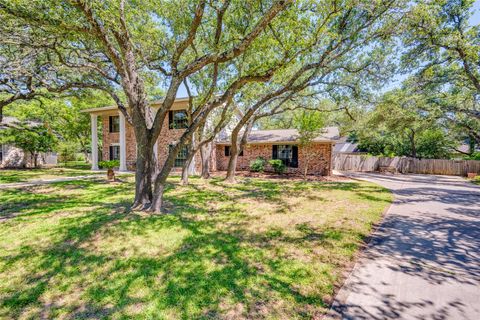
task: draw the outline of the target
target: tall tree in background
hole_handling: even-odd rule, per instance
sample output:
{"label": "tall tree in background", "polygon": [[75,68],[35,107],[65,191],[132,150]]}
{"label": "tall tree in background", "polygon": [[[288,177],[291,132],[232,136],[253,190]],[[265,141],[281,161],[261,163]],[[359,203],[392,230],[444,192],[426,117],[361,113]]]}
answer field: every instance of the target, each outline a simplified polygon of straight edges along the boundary
{"label": "tall tree in background", "polygon": [[318,137],[321,133],[324,126],[324,118],[322,113],[318,111],[304,110],[295,116],[294,121],[294,127],[298,130],[299,136],[299,143],[302,148],[303,157],[305,160],[305,164],[303,169],[304,173],[304,179],[306,180],[309,168],[310,163],[316,156],[316,155],[313,149],[314,139]]}
{"label": "tall tree in background", "polygon": [[357,133],[360,147],[369,153],[390,156],[409,156],[415,158],[444,158],[449,156],[455,143],[451,138],[447,138],[447,133],[442,123],[443,121],[439,116],[438,108],[429,101],[428,97],[416,94],[408,86],[383,94],[375,104],[372,110],[365,115],[357,124]]}
{"label": "tall tree in background", "polygon": [[381,1],[374,3],[361,1],[347,2],[340,4],[332,0],[329,5],[316,7],[316,23],[313,28],[308,34],[313,34],[314,38],[310,50],[311,54],[291,66],[282,75],[268,82],[257,84],[247,89],[256,92],[238,95],[243,98],[237,105],[241,110],[241,115],[232,131],[231,140],[230,156],[227,170],[226,181],[235,183],[235,171],[237,159],[251,129],[258,118],[270,112],[273,114],[284,105],[309,88],[313,89],[311,94],[341,96],[358,95],[363,91],[367,91],[373,85],[385,79],[391,68],[385,67],[389,64],[388,55],[390,38],[395,31],[395,21],[401,18],[403,1]]}
{"label": "tall tree in background", "polygon": [[[480,29],[479,25],[471,25],[470,19],[472,12],[473,0],[442,0],[440,1],[418,1],[413,8],[406,20],[403,43],[408,50],[403,58],[405,68],[416,71],[416,83],[418,92],[426,96],[430,96],[446,112],[463,113],[480,121],[480,59]],[[472,102],[464,104],[459,100],[466,100]]]}

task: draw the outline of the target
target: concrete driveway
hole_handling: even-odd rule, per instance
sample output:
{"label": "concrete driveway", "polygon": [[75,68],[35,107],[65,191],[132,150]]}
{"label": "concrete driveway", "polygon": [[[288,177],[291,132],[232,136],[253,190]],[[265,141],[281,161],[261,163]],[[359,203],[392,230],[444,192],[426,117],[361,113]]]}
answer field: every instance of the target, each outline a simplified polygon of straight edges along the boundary
{"label": "concrete driveway", "polygon": [[391,189],[395,195],[395,199],[379,229],[374,234],[372,240],[334,301],[331,312],[332,318],[355,319],[480,319],[480,188],[458,177],[427,175],[388,175],[364,173],[347,174],[354,177],[371,181]]}

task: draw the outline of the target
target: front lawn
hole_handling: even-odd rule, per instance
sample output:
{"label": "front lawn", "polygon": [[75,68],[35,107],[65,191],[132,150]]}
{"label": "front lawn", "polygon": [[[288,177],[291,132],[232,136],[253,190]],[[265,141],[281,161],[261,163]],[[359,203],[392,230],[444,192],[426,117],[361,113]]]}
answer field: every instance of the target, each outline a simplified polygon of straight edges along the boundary
{"label": "front lawn", "polygon": [[477,176],[471,180],[472,182],[473,183],[479,185],[480,185],[480,176]]}
{"label": "front lawn", "polygon": [[90,169],[86,169],[59,167],[53,168],[31,169],[0,169],[0,183],[13,183],[26,182],[36,180],[52,179],[64,177],[70,177],[90,175],[96,175],[100,173],[88,170]]}
{"label": "front lawn", "polygon": [[276,180],[243,179],[238,185],[225,185],[218,178],[207,182],[192,178],[192,186],[181,187],[174,177],[165,195],[168,214],[156,215],[128,212],[133,193],[133,184],[130,176],[125,182],[79,181],[13,190],[0,190],[0,318],[41,318],[96,319],[100,318],[147,319],[312,319],[326,311],[334,290],[354,260],[359,247],[392,199],[391,193],[381,187],[365,182],[299,182]]}

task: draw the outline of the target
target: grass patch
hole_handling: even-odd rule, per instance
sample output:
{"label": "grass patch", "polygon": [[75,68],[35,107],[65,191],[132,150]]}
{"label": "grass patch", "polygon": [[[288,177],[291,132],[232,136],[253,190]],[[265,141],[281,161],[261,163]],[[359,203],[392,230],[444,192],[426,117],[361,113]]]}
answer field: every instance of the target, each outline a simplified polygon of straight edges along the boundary
{"label": "grass patch", "polygon": [[341,280],[342,273],[351,263],[359,246],[392,198],[387,190],[366,182],[352,182],[346,183],[274,181],[243,179],[237,185],[228,185],[216,179],[207,182],[193,178],[191,186],[180,186],[177,178],[171,178],[165,197],[168,215],[154,215],[128,212],[133,193],[133,184],[131,176],[123,182],[110,184],[97,181],[79,181],[20,189],[0,191],[0,318],[42,318],[205,319],[311,319],[325,312],[336,284]]}
{"label": "grass patch", "polygon": [[80,168],[76,168],[56,167],[54,168],[30,169],[0,169],[0,183],[13,183],[26,182],[35,180],[48,179],[52,179],[64,177],[70,177],[90,175],[95,175],[100,173],[94,172],[88,169]]}
{"label": "grass patch", "polygon": [[480,185],[480,176],[477,176],[471,180],[472,183],[478,185]]}

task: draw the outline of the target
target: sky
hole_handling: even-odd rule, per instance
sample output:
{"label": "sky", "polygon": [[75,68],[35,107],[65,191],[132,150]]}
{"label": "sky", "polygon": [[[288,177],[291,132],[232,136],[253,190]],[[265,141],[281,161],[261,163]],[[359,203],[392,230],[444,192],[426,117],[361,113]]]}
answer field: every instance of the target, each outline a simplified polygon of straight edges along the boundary
{"label": "sky", "polygon": [[[476,25],[480,24],[480,0],[476,0],[473,6],[473,14],[470,20],[471,21],[471,25]],[[183,84],[184,83],[182,83],[177,93],[177,98],[186,97],[188,96],[187,92]],[[384,89],[388,90],[393,88],[394,87],[399,85],[406,77],[407,76],[401,76],[397,78],[395,82],[391,84],[386,88]]]}

